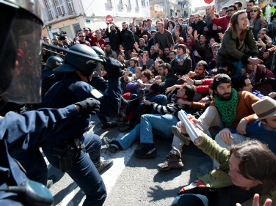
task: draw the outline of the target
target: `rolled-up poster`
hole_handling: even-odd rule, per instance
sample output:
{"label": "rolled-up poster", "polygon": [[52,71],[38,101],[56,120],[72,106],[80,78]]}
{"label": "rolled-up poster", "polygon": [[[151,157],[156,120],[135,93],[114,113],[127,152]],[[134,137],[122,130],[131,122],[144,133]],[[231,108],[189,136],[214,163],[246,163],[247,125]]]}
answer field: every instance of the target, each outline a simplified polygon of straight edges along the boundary
{"label": "rolled-up poster", "polygon": [[187,114],[184,110],[180,110],[178,113],[178,117],[185,126],[186,128],[186,130],[192,141],[195,143],[198,137],[201,136],[199,132],[195,127],[191,121],[187,118]]}

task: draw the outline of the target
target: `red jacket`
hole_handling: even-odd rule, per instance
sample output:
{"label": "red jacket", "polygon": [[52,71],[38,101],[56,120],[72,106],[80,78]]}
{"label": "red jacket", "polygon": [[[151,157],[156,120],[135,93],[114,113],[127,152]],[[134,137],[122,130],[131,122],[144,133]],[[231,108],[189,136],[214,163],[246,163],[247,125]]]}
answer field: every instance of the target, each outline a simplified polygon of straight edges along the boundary
{"label": "red jacket", "polygon": [[99,43],[100,47],[103,47],[105,44],[105,40],[102,38],[101,37],[98,41],[96,37],[97,36],[92,36],[92,46],[99,46],[95,43]]}
{"label": "red jacket", "polygon": [[213,19],[212,22],[213,23],[217,25],[217,26],[221,26],[224,34],[224,32],[225,32],[227,28],[230,21],[230,17],[226,16],[224,16],[222,17]]}

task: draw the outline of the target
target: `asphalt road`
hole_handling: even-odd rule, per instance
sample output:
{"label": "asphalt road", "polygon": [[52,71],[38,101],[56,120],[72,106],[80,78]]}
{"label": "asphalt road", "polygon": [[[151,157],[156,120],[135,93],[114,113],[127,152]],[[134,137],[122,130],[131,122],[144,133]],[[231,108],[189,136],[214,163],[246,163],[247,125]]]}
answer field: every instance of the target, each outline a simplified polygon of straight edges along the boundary
{"label": "asphalt road", "polygon": [[[192,144],[184,147],[182,157],[184,164],[184,168],[165,171],[158,171],[157,164],[164,161],[170,149],[170,142],[161,141],[159,137],[155,137],[155,144],[158,151],[157,158],[153,159],[143,160],[135,158],[132,154],[137,144],[126,150],[113,154],[109,153],[106,149],[104,142],[102,148],[102,156],[106,159],[113,158],[114,164],[109,170],[102,174],[107,190],[108,196],[103,206],[156,206],[171,205],[172,202],[178,191],[184,186],[196,179],[198,173],[204,174],[212,169],[212,162],[210,158]],[[50,189],[55,199],[55,205],[68,206],[82,205],[85,198],[84,194],[68,175],[63,173],[49,165],[49,176],[54,176],[56,181]],[[106,136],[110,138],[119,138],[125,134],[120,132],[117,128],[102,130],[96,117],[93,120],[93,126],[89,132],[94,132],[102,137]]]}

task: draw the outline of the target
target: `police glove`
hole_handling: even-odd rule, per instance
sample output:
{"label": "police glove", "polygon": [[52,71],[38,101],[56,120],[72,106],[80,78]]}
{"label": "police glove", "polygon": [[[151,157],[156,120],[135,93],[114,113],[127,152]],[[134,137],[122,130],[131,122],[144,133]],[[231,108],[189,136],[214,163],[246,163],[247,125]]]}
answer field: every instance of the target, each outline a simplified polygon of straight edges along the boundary
{"label": "police glove", "polygon": [[75,103],[75,105],[79,105],[80,107],[80,114],[97,114],[95,113],[99,112],[100,108],[100,102],[97,100],[93,98],[87,98],[87,99],[80,102]]}

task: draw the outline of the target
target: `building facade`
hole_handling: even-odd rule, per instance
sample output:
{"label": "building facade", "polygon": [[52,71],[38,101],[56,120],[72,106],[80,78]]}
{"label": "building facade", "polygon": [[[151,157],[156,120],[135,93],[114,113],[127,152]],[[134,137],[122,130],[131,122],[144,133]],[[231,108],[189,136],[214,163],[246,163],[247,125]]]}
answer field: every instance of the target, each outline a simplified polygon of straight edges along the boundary
{"label": "building facade", "polygon": [[88,27],[94,30],[101,28],[106,28],[106,21],[105,19],[107,15],[112,15],[114,23],[120,27],[122,22],[132,23],[134,18],[146,19],[150,17],[150,7],[149,0],[104,0],[100,1],[90,0],[39,0],[43,8],[44,19],[44,23],[45,27],[43,31],[43,35],[48,35],[52,39],[54,34],[58,34],[62,31],[65,31],[70,38],[74,38],[77,31],[85,27]]}

